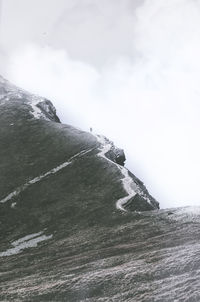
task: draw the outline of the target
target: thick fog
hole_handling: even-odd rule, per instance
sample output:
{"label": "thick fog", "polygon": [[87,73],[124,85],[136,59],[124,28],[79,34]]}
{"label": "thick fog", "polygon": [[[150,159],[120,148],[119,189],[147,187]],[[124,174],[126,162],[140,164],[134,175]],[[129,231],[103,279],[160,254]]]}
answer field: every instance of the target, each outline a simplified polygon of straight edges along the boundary
{"label": "thick fog", "polygon": [[199,117],[200,113],[200,0],[142,0],[138,1],[128,0],[28,0],[3,0],[2,4],[0,26],[0,54],[2,75],[23,88],[51,99],[56,107],[61,120],[88,131],[91,126],[94,132],[104,134],[110,138],[120,147],[124,148],[127,159],[127,167],[145,183],[151,193],[160,203],[161,207],[189,205],[200,205],[200,192],[199,188],[200,172],[200,121]]}

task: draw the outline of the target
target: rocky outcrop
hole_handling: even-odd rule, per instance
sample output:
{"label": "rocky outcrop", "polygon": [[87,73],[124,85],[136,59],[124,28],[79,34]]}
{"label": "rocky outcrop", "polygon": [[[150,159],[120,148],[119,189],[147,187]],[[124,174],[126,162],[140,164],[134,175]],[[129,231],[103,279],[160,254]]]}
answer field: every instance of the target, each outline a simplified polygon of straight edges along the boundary
{"label": "rocky outcrop", "polygon": [[123,149],[117,148],[112,142],[112,147],[111,149],[106,155],[109,159],[118,164],[122,166],[126,165],[125,164],[126,159],[125,154]]}
{"label": "rocky outcrop", "polygon": [[[132,177],[134,181],[140,189],[139,192],[139,194],[136,194],[133,198],[129,200],[125,206],[126,209],[131,211],[135,211],[140,208],[141,211],[156,209],[159,209],[159,203],[155,198],[150,195],[146,187],[143,182],[139,179],[132,173],[129,171],[130,176]],[[145,202],[148,201],[148,204]],[[140,205],[139,207],[137,206]]]}
{"label": "rocky outcrop", "polygon": [[115,163],[120,164],[118,165],[124,166],[126,159],[125,155],[124,150],[121,149],[115,146],[113,142],[108,139],[109,138],[104,137],[105,142],[110,145],[110,146],[109,150],[106,153],[106,157]]}
{"label": "rocky outcrop", "polygon": [[55,122],[59,122],[60,124],[60,119],[58,117],[56,113],[56,110],[51,101],[50,101],[46,99],[45,99],[42,101],[38,102],[36,106],[40,109],[43,114],[50,120]]}

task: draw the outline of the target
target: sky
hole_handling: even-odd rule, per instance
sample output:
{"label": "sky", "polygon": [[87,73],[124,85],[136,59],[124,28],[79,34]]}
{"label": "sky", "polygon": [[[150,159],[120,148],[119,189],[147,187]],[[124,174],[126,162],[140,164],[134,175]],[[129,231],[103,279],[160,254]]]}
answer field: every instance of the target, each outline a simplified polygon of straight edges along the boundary
{"label": "sky", "polygon": [[2,0],[0,8],[0,64],[1,74],[20,87],[48,98],[53,102],[62,121],[88,131],[91,126],[94,132],[104,134],[125,150],[127,160],[126,166],[143,181],[152,195],[159,201],[162,208],[179,206],[200,205],[200,192],[199,188],[200,172],[200,145],[199,141],[200,133],[200,105],[199,101],[200,91],[199,81],[200,77],[200,0],[51,0]]}

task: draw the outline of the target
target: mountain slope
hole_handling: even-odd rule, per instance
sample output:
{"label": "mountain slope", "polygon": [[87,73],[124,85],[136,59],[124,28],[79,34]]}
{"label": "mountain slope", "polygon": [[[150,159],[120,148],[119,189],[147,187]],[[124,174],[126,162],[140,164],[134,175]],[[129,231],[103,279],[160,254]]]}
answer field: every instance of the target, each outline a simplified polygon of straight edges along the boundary
{"label": "mountain slope", "polygon": [[[94,136],[85,132],[76,129],[70,126],[60,124],[59,119],[56,115],[55,109],[50,101],[30,94],[12,85],[8,82],[1,78],[1,84],[0,88],[1,94],[1,99],[0,103],[1,109],[0,117],[1,135],[1,152],[0,156],[1,160],[1,185],[1,203],[3,203],[7,195],[24,185],[32,179],[46,173],[52,169],[62,164],[83,150],[93,149],[90,153],[94,155],[93,162],[94,164],[100,160],[102,166],[107,166],[108,170],[116,172],[116,175],[121,175],[117,172],[122,171],[122,175],[118,177],[118,182],[125,177],[123,172],[125,169],[113,162],[117,162],[118,150],[122,153],[119,149],[115,148],[113,144],[108,140],[101,136]],[[142,183],[133,176],[133,187],[135,181],[135,188],[136,192],[144,197],[144,203],[146,200],[146,207],[151,209],[158,207],[158,203],[149,195]],[[109,161],[102,161],[97,155],[101,149],[105,149],[104,155],[108,154]],[[119,188],[119,192],[123,190],[123,188]],[[90,174],[94,176],[92,170]]]}
{"label": "mountain slope", "polygon": [[[152,257],[155,252],[151,242],[152,237],[158,245],[163,244],[166,237],[163,224],[170,233],[174,226],[169,225],[168,213],[159,214],[148,212],[144,215],[134,211],[158,209],[159,205],[149,194],[142,182],[138,179],[123,166],[125,156],[121,150],[117,148],[104,136],[87,133],[68,125],[61,125],[51,102],[43,98],[32,95],[18,88],[1,78],[0,83],[0,172],[0,282],[1,301],[99,301],[126,301],[135,295],[135,289],[131,291],[132,283],[140,279],[143,273],[138,266],[139,258]],[[132,268],[136,257],[138,274],[134,275]],[[122,298],[118,298],[124,286]],[[146,239],[149,251],[144,245]],[[142,282],[148,277],[144,274]],[[128,284],[124,283],[127,277]]]}

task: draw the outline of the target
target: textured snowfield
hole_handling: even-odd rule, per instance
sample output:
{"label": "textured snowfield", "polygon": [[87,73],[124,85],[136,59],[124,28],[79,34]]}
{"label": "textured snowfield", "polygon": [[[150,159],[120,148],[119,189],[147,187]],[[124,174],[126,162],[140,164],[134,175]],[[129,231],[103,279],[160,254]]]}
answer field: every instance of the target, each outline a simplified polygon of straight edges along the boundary
{"label": "textured snowfield", "polygon": [[[130,216],[119,215],[122,219],[112,227],[102,224],[73,233],[66,237],[66,226],[63,224],[63,237],[55,233],[52,239],[48,243],[48,254],[45,246],[38,254],[39,245],[33,252],[14,256],[6,262],[4,256],[0,259],[3,269],[2,280],[0,287],[2,301],[38,301],[73,302],[77,301],[88,302],[106,302],[110,301],[119,302],[191,302],[200,301],[199,283],[200,269],[199,253],[200,249],[199,216],[200,210],[196,208],[162,210],[146,212],[140,215],[136,213]],[[24,242],[38,238],[43,234],[39,233],[23,237],[14,243],[18,246]],[[30,265],[27,276],[27,260]],[[43,266],[48,267],[45,271]]]}

